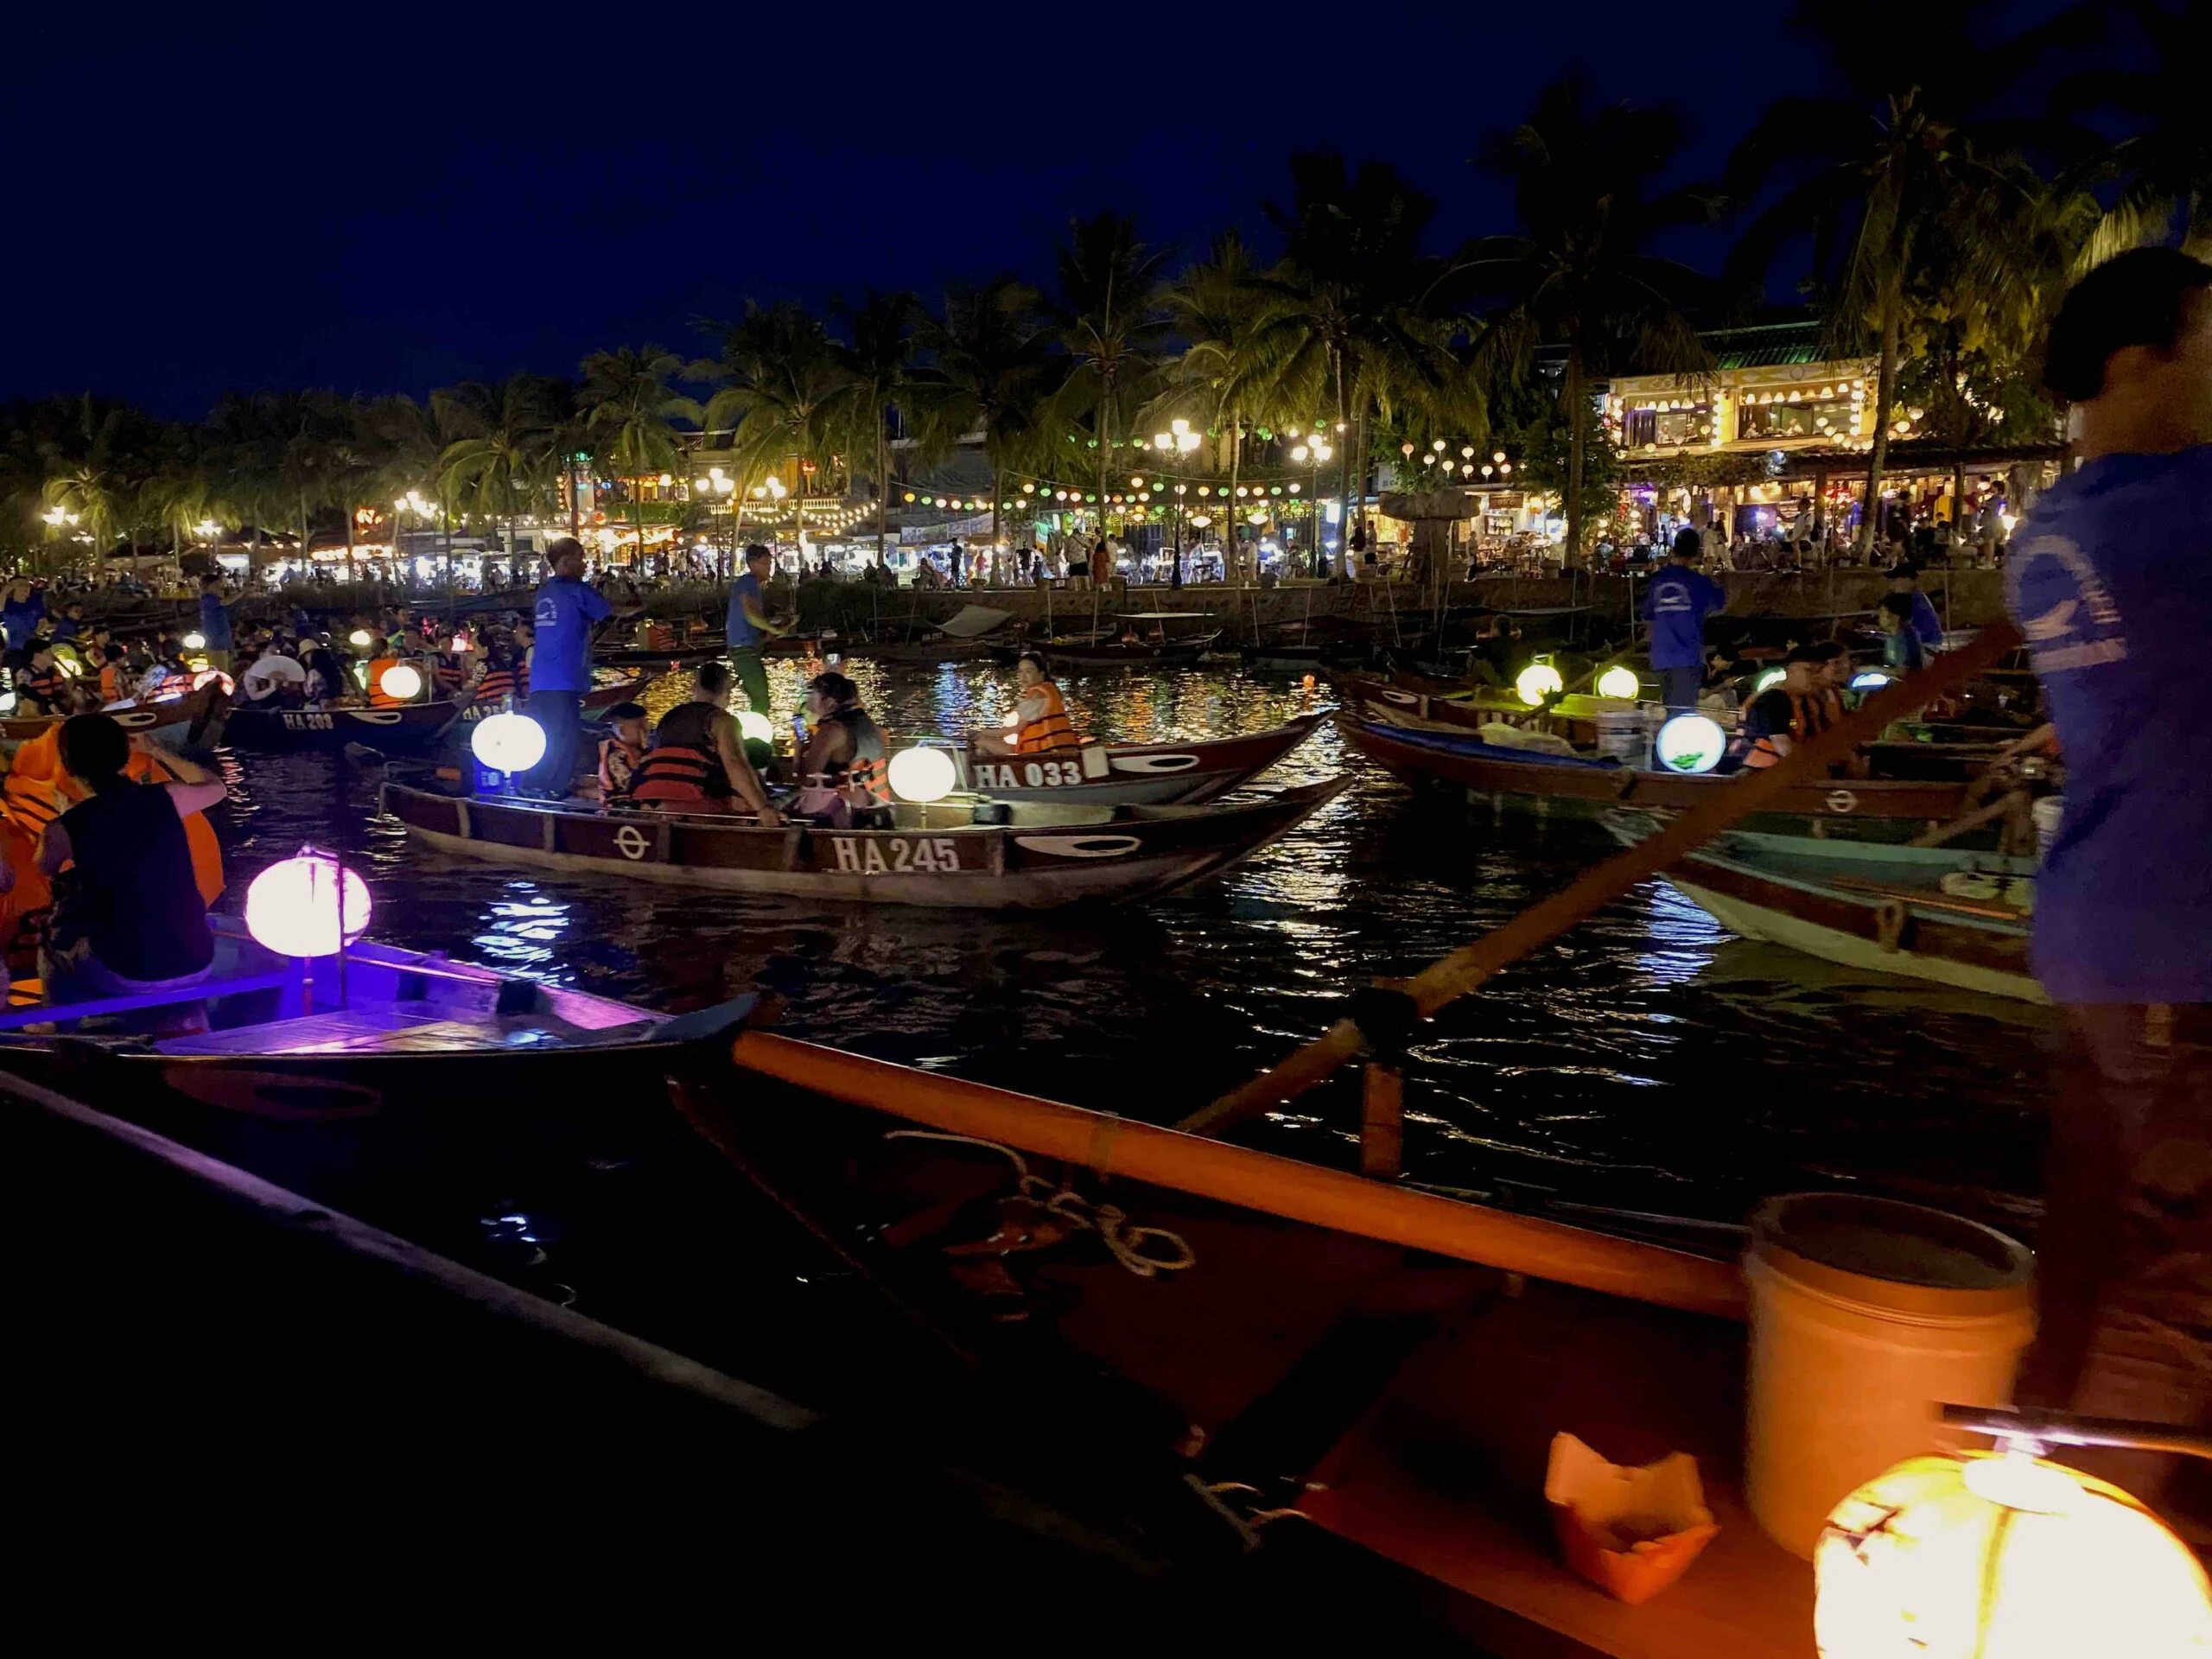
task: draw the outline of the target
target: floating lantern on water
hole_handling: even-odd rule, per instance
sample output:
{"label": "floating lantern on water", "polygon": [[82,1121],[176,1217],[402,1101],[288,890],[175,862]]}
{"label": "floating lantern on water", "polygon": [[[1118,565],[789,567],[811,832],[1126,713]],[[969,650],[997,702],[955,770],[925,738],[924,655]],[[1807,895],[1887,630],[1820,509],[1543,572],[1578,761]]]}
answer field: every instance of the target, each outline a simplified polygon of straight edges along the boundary
{"label": "floating lantern on water", "polygon": [[774,732],[773,724],[766,715],[748,709],[737,713],[735,716],[741,739],[747,741],[758,741],[772,745]]}
{"label": "floating lantern on water", "polygon": [[1858,1489],[1833,1511],[1815,1548],[1815,1637],[1821,1659],[1884,1659],[1909,1653],[1923,1659],[2041,1659],[2080,1655],[2177,1656],[2212,1651],[2212,1584],[2190,1549],[2129,1493],[2102,1481],[2018,1451],[1960,1457],[1923,1456],[1904,1462]]}
{"label": "floating lantern on water", "polygon": [[1709,717],[1696,714],[1682,714],[1668,720],[1656,734],[1655,751],[1661,766],[1669,771],[1695,773],[1709,772],[1717,766],[1726,751],[1727,738],[1720,726]]}
{"label": "floating lantern on water", "polygon": [[264,870],[249,885],[245,918],[251,936],[266,949],[289,957],[316,957],[334,955],[366,930],[372,910],[370,893],[362,878],[330,855],[304,846],[298,854]]}
{"label": "floating lantern on water", "polygon": [[1523,703],[1532,708],[1540,705],[1547,697],[1559,693],[1564,690],[1564,681],[1558,670],[1548,662],[1536,662],[1523,669],[1516,677],[1516,690]]}
{"label": "floating lantern on water", "polygon": [[493,770],[511,774],[529,771],[543,760],[548,742],[542,726],[524,715],[502,713],[490,715],[477,724],[471,738],[471,749],[476,759]]}
{"label": "floating lantern on water", "polygon": [[1642,688],[1640,677],[1635,671],[1624,665],[1616,665],[1606,670],[1598,679],[1595,688],[1600,696],[1615,699],[1635,700],[1640,696]]}
{"label": "floating lantern on water", "polygon": [[892,756],[887,774],[893,790],[901,799],[925,805],[941,799],[955,787],[956,770],[950,756],[940,749],[924,747],[907,749]]}
{"label": "floating lantern on water", "polygon": [[207,643],[206,638],[201,632],[195,631],[183,636],[181,642],[183,648],[190,652],[206,650]]}
{"label": "floating lantern on water", "polygon": [[386,670],[378,681],[378,688],[385,696],[402,702],[411,701],[421,693],[423,682],[418,671],[410,664],[401,664]]}

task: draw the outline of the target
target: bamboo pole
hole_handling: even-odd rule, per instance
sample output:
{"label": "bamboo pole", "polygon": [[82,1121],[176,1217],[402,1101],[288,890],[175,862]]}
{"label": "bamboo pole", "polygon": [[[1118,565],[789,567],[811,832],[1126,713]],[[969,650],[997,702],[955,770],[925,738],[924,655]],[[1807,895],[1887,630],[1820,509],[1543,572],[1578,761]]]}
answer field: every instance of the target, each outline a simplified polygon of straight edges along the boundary
{"label": "bamboo pole", "polygon": [[[1531,906],[1483,938],[1440,960],[1406,983],[1420,1016],[1426,1019],[1680,860],[1695,848],[1769,804],[1789,788],[1821,775],[1898,719],[1957,687],[2016,647],[2022,637],[2010,622],[1986,626],[1966,648],[1939,654],[1932,664],[1877,693],[1837,725],[1793,748],[1779,765],[1747,773],[1706,803],[1590,871],[1573,885]],[[1180,1121],[1178,1128],[1207,1135],[1301,1094],[1321,1083],[1361,1052],[1364,1039],[1358,1026],[1347,1017],[1276,1066]]]}

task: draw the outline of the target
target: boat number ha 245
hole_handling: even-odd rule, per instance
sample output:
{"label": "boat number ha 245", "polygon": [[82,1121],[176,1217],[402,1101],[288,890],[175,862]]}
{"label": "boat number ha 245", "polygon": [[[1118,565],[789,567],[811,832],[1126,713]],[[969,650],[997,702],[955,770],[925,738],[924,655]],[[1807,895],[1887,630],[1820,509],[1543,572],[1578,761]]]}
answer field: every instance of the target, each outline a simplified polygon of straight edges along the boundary
{"label": "boat number ha 245", "polygon": [[979,763],[974,767],[978,789],[995,789],[1057,787],[1079,785],[1085,780],[1080,764],[1071,760],[996,764]]}
{"label": "boat number ha 245", "polygon": [[830,837],[838,873],[880,874],[951,873],[961,868],[957,842],[949,837],[871,837],[864,840],[853,836],[834,836]]}

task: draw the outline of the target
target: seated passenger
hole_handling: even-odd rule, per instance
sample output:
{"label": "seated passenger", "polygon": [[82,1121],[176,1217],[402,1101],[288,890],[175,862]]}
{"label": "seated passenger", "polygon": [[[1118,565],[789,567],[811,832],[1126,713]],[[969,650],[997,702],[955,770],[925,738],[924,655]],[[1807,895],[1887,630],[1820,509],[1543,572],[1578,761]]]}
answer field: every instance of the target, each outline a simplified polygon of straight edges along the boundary
{"label": "seated passenger", "polygon": [[[183,820],[223,800],[224,784],[179,756],[162,757],[179,781],[157,785],[136,783],[126,773],[135,748],[143,747],[106,715],[86,714],[69,718],[58,732],[60,764],[90,794],[45,828],[36,868],[54,882],[56,903],[40,963],[48,1001],[65,1003],[169,988],[203,980],[212,963],[214,946]],[[162,1029],[185,1028],[165,1020]]]}
{"label": "seated passenger", "polygon": [[1820,682],[1821,658],[1818,646],[1799,645],[1788,652],[1784,680],[1754,699],[1745,712],[1742,738],[1749,744],[1741,763],[1749,769],[1761,769],[1778,764],[1798,743],[1825,730],[1838,716],[1840,703]]}
{"label": "seated passenger", "polygon": [[60,666],[51,641],[35,641],[26,662],[15,669],[14,683],[22,702],[22,713],[48,715],[62,712],[61,702],[67,681]]}
{"label": "seated passenger", "polygon": [[599,745],[597,775],[601,800],[612,804],[626,804],[630,798],[635,776],[647,753],[647,709],[642,705],[630,701],[613,705],[607,713],[613,733]]}
{"label": "seated passenger", "polygon": [[888,751],[882,732],[860,702],[858,690],[849,677],[837,672],[822,672],[809,683],[805,702],[812,729],[799,765],[803,782],[796,812],[829,828],[893,828],[893,798],[887,777]]}
{"label": "seated passenger", "polygon": [[980,753],[1035,754],[1080,748],[1083,741],[1071,725],[1060,690],[1048,676],[1041,656],[1033,652],[1024,652],[1018,661],[1015,724],[1005,731],[979,734],[976,743]]}
{"label": "seated passenger", "polygon": [[1877,601],[1877,622],[1884,635],[1884,663],[1888,666],[1908,673],[1918,671],[1926,664],[1925,650],[1913,626],[1916,593],[1893,592],[1883,594]]}
{"label": "seated passenger", "polygon": [[631,799],[658,809],[698,812],[752,811],[767,826],[783,823],[745,753],[736,721],[728,707],[734,677],[727,663],[715,659],[699,666],[690,699],[663,717],[632,785]]}
{"label": "seated passenger", "polygon": [[243,675],[239,684],[245,702],[257,707],[278,708],[298,707],[303,700],[308,672],[299,662],[282,650],[277,641],[272,638]]}

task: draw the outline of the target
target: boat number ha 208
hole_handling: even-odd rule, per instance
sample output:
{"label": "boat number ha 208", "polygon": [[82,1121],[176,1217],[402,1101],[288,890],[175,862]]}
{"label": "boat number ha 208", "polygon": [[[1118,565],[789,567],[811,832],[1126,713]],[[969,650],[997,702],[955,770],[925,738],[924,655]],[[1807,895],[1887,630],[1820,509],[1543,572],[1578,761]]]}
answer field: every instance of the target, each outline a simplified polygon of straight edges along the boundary
{"label": "boat number ha 208", "polygon": [[952,873],[961,868],[957,841],[948,837],[873,836],[864,839],[855,836],[830,836],[837,873],[879,874]]}
{"label": "boat number ha 208", "polygon": [[279,711],[282,722],[287,729],[325,731],[334,729],[334,716],[330,714],[308,711]]}
{"label": "boat number ha 208", "polygon": [[1083,770],[1076,760],[1017,763],[977,763],[974,768],[978,790],[1075,786],[1085,781]]}

